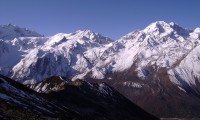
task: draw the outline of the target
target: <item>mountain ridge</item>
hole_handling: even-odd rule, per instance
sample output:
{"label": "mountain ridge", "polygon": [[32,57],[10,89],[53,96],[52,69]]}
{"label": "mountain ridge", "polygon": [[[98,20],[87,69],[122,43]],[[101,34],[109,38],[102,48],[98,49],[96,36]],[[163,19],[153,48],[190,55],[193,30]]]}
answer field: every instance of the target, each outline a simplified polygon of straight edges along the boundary
{"label": "mountain ridge", "polygon": [[[115,88],[132,101],[143,107],[144,109],[157,116],[167,116],[165,117],[184,116],[198,114],[198,112],[192,110],[191,106],[198,106],[198,100],[200,93],[199,87],[200,79],[200,70],[198,66],[200,62],[200,52],[200,32],[199,28],[192,30],[185,29],[174,23],[167,23],[163,21],[158,21],[151,24],[142,30],[133,31],[115,41],[101,35],[90,30],[85,30],[67,34],[63,33],[60,33],[50,37],[20,37],[13,40],[5,41],[1,42],[8,44],[8,52],[4,53],[6,57],[0,59],[0,64],[4,60],[9,60],[13,63],[5,66],[1,65],[0,73],[13,78],[18,81],[25,84],[37,84],[42,80],[51,76],[61,76],[66,77],[73,81],[81,79],[85,79],[92,82],[104,82]],[[181,114],[177,109],[183,109],[180,104],[184,104],[188,111],[193,111],[193,114],[183,110]],[[148,101],[144,98],[146,94],[150,94],[147,96],[151,97],[152,101]],[[158,102],[156,109],[152,104],[153,100]],[[158,108],[162,108],[162,106],[166,107],[162,112],[158,111]],[[175,103],[170,101],[170,96],[173,96]],[[169,110],[174,106],[178,106],[173,108],[174,113]],[[173,90],[177,91],[177,94],[173,93]],[[163,105],[167,101],[168,105]],[[186,105],[187,101],[191,105]],[[15,56],[11,55],[15,52]],[[189,101],[194,101],[191,103]]]}
{"label": "mountain ridge", "polygon": [[11,40],[17,37],[41,37],[44,36],[34,31],[30,30],[26,28],[21,28],[15,25],[9,24],[5,25],[0,25],[0,39],[9,40]]}

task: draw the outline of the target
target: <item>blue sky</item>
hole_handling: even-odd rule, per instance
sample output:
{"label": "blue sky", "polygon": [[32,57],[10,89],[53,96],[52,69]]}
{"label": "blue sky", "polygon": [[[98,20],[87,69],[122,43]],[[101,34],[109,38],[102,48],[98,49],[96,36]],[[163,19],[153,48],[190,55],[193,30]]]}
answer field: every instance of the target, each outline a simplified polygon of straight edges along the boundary
{"label": "blue sky", "polygon": [[0,0],[0,24],[6,24],[10,23],[23,27],[29,28],[47,36],[53,35],[60,32],[64,32],[66,33],[73,32],[80,29],[82,30],[86,29],[90,29],[94,31],[110,37],[114,39],[117,39],[128,33],[137,29],[142,29],[151,23],[156,21],[163,20],[167,22],[174,22],[186,28],[192,29],[196,27],[200,27],[200,6],[200,0]]}

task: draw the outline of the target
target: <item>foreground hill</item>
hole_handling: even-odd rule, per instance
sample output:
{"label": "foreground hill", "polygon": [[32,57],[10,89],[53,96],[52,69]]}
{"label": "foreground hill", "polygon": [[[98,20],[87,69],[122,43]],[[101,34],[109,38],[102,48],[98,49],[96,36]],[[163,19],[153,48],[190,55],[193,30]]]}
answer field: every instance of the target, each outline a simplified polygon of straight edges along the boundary
{"label": "foreground hill", "polygon": [[0,76],[0,118],[3,119],[48,119],[52,119],[87,120],[119,120],[123,119],[130,120],[143,120],[147,119],[152,120],[158,119],[149,114],[137,106],[132,103],[116,91],[104,83],[100,84],[94,84],[87,82],[83,81],[79,81],[73,82],[66,81],[61,77],[52,77],[45,80],[32,87],[36,89],[38,93],[34,91],[15,81],[1,75]]}

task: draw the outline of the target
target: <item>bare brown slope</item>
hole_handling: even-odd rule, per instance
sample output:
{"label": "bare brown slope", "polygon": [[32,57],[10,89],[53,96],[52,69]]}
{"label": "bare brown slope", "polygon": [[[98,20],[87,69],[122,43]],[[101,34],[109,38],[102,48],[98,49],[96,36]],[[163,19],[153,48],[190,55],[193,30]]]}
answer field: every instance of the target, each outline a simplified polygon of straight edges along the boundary
{"label": "bare brown slope", "polygon": [[[121,119],[130,120],[155,120],[159,119],[155,117],[146,112],[139,107],[134,104],[120,94],[111,87],[104,83],[98,84],[94,84],[84,81],[80,81],[70,82],[63,78],[59,77],[51,77],[37,84],[44,90],[48,90],[48,92],[38,93],[28,88],[23,85],[12,80],[6,77],[0,75],[0,119],[14,119],[18,120],[27,119],[49,119],[72,120],[123,120]],[[56,86],[58,89],[50,89]]]}
{"label": "bare brown slope", "polygon": [[[174,84],[170,81],[169,76],[167,72],[167,69],[163,68],[157,68],[157,66],[155,66],[147,67],[148,74],[144,80],[140,79],[135,71],[135,67],[133,65],[131,68],[123,72],[119,73],[113,73],[109,75],[107,75],[105,79],[101,80],[91,79],[89,73],[87,78],[89,81],[98,82],[105,82],[109,84],[134,103],[138,105],[145,110],[154,115],[161,118],[191,118],[195,117],[196,118],[200,117],[200,100],[198,92],[194,89],[190,87],[189,88],[185,88],[185,91],[178,88],[178,86]],[[139,83],[142,87],[135,87],[131,86],[135,83]],[[125,82],[130,83],[129,85],[125,84]]]}

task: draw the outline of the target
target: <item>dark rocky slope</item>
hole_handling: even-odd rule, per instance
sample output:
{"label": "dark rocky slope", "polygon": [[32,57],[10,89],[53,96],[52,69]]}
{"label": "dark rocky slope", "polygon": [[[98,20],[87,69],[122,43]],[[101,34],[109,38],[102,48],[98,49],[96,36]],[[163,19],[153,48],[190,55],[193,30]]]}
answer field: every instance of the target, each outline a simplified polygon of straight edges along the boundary
{"label": "dark rocky slope", "polygon": [[0,76],[0,118],[3,119],[50,119],[62,119],[66,120],[70,119],[77,120],[119,120],[123,119],[130,120],[156,120],[157,118],[149,114],[137,106],[132,103],[116,91],[104,83],[98,84],[92,84],[88,82],[78,80],[74,82],[70,82],[60,77],[52,77],[47,79],[36,85],[31,87],[36,89],[37,87],[38,92],[31,90],[23,85],[3,76]]}

